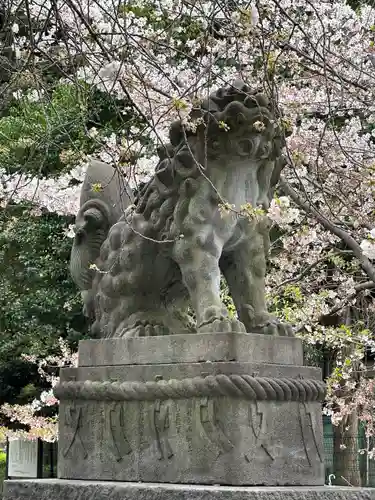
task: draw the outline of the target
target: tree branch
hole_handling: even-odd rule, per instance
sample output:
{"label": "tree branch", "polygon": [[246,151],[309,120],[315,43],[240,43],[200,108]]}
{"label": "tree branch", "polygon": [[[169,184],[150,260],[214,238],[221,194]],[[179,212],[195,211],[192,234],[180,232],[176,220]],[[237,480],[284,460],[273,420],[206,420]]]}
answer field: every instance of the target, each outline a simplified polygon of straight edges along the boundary
{"label": "tree branch", "polygon": [[375,283],[375,269],[370,260],[364,255],[360,246],[354,238],[346,231],[334,224],[330,221],[314,207],[308,199],[303,200],[300,196],[285,179],[281,175],[280,182],[280,187],[294,202],[308,214],[312,216],[326,229],[341,239],[353,252],[353,253],[358,260],[363,270],[371,280]]}

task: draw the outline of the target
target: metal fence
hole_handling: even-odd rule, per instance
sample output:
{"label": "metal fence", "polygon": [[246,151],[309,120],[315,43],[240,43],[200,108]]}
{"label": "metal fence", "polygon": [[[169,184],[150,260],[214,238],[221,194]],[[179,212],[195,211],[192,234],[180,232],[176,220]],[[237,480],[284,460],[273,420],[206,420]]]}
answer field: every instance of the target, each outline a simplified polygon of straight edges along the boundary
{"label": "metal fence", "polygon": [[[326,483],[329,484],[331,478],[332,484],[337,484],[337,480],[341,480],[341,485],[346,483],[366,487],[375,487],[375,460],[369,458],[366,450],[371,449],[375,444],[373,440],[369,441],[366,439],[364,429],[360,427],[359,432],[356,438],[348,437],[341,438],[339,443],[335,443],[332,424],[329,419],[324,418],[324,443]],[[332,475],[336,476],[335,480]]]}
{"label": "metal fence", "polygon": [[49,443],[44,442],[42,450],[42,478],[52,478],[57,477],[57,464],[58,446],[57,442]]}

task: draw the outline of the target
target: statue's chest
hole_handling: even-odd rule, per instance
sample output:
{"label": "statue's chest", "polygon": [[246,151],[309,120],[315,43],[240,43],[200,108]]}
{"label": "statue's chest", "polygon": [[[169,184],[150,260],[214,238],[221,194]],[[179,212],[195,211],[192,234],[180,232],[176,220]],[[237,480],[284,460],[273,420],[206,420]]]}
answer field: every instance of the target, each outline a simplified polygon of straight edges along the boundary
{"label": "statue's chest", "polygon": [[[235,208],[224,206],[226,205],[212,206],[209,208],[199,210],[195,217],[193,215],[192,219],[196,223],[192,225],[194,228],[193,233],[200,234],[211,234],[211,240],[216,242],[217,246],[225,251],[231,251],[251,236],[255,229],[256,223],[241,215]],[[194,202],[191,206],[193,213],[195,208],[200,205]],[[201,217],[198,217],[198,212]],[[205,212],[203,217],[203,212]]]}
{"label": "statue's chest", "polygon": [[236,246],[249,237],[254,228],[254,222],[240,215],[243,206],[248,203],[255,204],[253,200],[258,194],[256,181],[247,171],[247,175],[239,175],[244,173],[239,168],[235,170],[238,175],[235,179],[228,175],[221,175],[213,176],[213,181],[203,180],[190,202],[187,216],[184,222],[185,227],[189,227],[192,233],[207,232],[212,233],[218,245],[226,250]]}
{"label": "statue's chest", "polygon": [[255,207],[258,201],[259,193],[258,173],[259,167],[258,163],[253,163],[248,160],[235,160],[232,162],[224,163],[216,167],[211,167],[209,173],[209,179],[211,183],[211,189],[216,191],[221,200],[232,205],[239,211],[244,204],[249,203]]}

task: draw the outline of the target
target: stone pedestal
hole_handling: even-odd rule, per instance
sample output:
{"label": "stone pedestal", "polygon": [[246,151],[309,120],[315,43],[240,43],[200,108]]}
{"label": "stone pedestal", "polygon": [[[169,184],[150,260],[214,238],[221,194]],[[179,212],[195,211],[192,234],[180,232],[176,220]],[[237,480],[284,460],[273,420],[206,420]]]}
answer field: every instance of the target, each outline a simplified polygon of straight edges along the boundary
{"label": "stone pedestal", "polygon": [[342,487],[235,487],[159,484],[116,483],[112,482],[101,483],[93,481],[61,480],[24,480],[20,481],[5,481],[4,500],[141,500],[275,500],[375,500],[375,489]]}
{"label": "stone pedestal", "polygon": [[321,403],[324,393],[320,369],[303,366],[301,341],[297,339],[247,334],[199,334],[125,339],[89,340],[80,343],[78,368],[61,370],[61,383],[56,392],[61,401],[58,476],[65,479],[235,485],[324,485],[324,475]]}

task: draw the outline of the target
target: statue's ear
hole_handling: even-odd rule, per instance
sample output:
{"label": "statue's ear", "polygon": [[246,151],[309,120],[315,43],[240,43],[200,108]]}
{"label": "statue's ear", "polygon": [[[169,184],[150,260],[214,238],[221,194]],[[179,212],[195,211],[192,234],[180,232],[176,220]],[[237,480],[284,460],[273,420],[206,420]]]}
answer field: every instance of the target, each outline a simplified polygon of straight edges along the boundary
{"label": "statue's ear", "polygon": [[106,218],[98,208],[91,207],[84,210],[82,210],[78,215],[76,219],[75,230],[75,240],[77,244],[81,244],[83,242],[85,235],[95,233],[96,230],[103,226]]}
{"label": "statue's ear", "polygon": [[84,221],[83,225],[85,231],[90,232],[102,226],[104,221],[104,217],[100,210],[99,210],[95,208],[89,208],[84,212],[83,217]]}

